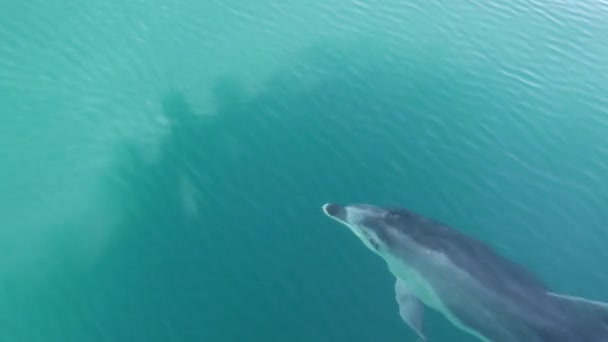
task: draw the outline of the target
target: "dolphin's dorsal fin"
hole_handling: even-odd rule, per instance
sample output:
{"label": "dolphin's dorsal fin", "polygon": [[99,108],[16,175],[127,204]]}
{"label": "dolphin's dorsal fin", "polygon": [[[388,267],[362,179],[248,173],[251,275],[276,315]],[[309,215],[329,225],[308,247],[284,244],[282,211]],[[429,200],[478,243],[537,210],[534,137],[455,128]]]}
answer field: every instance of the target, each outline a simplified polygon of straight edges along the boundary
{"label": "dolphin's dorsal fin", "polygon": [[397,278],[395,284],[395,297],[399,307],[399,312],[402,319],[419,337],[423,341],[427,340],[422,328],[423,324],[423,319],[424,309],[423,305],[418,298],[415,297],[403,280]]}
{"label": "dolphin's dorsal fin", "polygon": [[575,318],[574,322],[578,329],[584,329],[584,332],[593,336],[593,341],[608,341],[608,303],[590,300],[583,298],[574,296],[552,293],[554,292],[547,292],[547,295],[552,298]]}
{"label": "dolphin's dorsal fin", "polygon": [[588,305],[596,307],[599,310],[606,310],[608,313],[608,303],[605,302],[595,301],[579,297],[568,295],[560,294],[552,292],[547,292],[548,295],[557,298],[568,301],[579,303],[583,305]]}
{"label": "dolphin's dorsal fin", "polygon": [[594,312],[604,317],[608,321],[608,303],[604,302],[596,301],[574,296],[567,295],[550,292],[546,294],[564,303],[568,303],[573,306],[579,309]]}

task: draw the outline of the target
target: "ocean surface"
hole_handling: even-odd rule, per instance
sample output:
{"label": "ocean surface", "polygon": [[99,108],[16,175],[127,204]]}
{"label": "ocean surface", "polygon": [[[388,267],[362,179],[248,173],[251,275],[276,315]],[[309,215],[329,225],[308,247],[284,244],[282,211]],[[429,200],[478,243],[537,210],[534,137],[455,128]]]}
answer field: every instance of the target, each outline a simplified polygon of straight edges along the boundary
{"label": "ocean surface", "polygon": [[[210,1],[172,0],[101,1],[0,0],[0,342],[179,341],[366,341],[383,342],[414,341],[416,336],[400,319],[393,291],[394,279],[381,259],[373,255],[348,230],[322,215],[321,204],[331,202],[405,206],[482,240],[547,282],[557,292],[608,302],[608,3],[604,0],[500,0],[488,1],[306,0]],[[473,341],[432,310],[426,310],[425,330],[430,341]]]}

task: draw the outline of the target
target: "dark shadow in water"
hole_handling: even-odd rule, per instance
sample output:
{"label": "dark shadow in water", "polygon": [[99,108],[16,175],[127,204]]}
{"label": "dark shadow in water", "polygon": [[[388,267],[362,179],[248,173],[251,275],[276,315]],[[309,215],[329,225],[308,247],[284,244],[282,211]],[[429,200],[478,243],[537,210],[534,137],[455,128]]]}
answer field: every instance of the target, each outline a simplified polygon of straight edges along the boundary
{"label": "dark shadow in water", "polygon": [[[162,109],[171,127],[160,148],[159,158],[153,161],[143,158],[136,146],[124,146],[119,167],[111,185],[116,192],[116,203],[124,212],[125,219],[112,246],[94,272],[83,274],[81,287],[89,290],[85,297],[73,300],[87,306],[92,326],[86,333],[115,340],[178,341],[404,341],[415,337],[399,319],[393,293],[393,280],[381,261],[366,252],[351,235],[322,216],[319,205],[327,201],[384,201],[400,191],[390,187],[391,178],[374,181],[378,170],[392,167],[389,156],[412,152],[417,148],[369,143],[380,136],[390,122],[376,122],[379,112],[420,119],[429,113],[416,112],[421,97],[430,98],[443,80],[434,79],[422,61],[410,56],[393,56],[387,61],[382,46],[367,45],[336,49],[329,44],[314,48],[271,77],[261,91],[251,94],[235,79],[222,79],[211,90],[215,96],[217,112],[212,116],[198,115],[180,92],[171,92],[162,99]],[[466,341],[462,335],[431,311],[427,317],[428,336],[433,339]],[[407,126],[408,118],[396,123],[408,141],[416,141],[421,129]],[[368,198],[382,191],[388,193],[387,198]],[[400,57],[406,62],[394,63]]]}

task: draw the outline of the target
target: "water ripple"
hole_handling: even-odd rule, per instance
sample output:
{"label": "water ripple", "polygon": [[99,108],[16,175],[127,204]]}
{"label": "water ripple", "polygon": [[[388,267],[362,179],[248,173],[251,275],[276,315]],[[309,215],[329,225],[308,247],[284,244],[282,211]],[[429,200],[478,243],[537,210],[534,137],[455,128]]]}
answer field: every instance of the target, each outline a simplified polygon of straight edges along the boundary
{"label": "water ripple", "polygon": [[[272,1],[262,4],[226,2],[102,2],[97,4],[24,2],[6,5],[15,17],[0,12],[0,88],[6,113],[0,131],[4,170],[10,195],[0,198],[9,205],[9,221],[41,241],[55,236],[61,247],[39,255],[52,256],[46,264],[32,263],[40,274],[35,286],[13,294],[0,287],[0,297],[7,300],[0,316],[9,320],[4,338],[39,340],[175,339],[242,340],[256,325],[266,340],[276,340],[307,322],[301,340],[337,339],[389,339],[404,333],[397,326],[389,274],[349,232],[327,221],[318,208],[325,201],[390,203],[415,208],[478,237],[552,281],[583,289],[587,285],[566,280],[582,275],[590,281],[605,282],[605,276],[592,270],[605,259],[607,186],[604,175],[608,167],[608,98],[603,90],[608,80],[605,15],[607,8],[604,2],[531,1],[499,2],[415,2],[358,0],[303,3]],[[181,105],[159,99],[170,89],[186,100]],[[236,86],[214,86],[216,78],[234,77]],[[361,330],[372,314],[380,318],[377,327]],[[81,261],[87,249],[96,249],[92,262]],[[31,250],[46,244],[24,238]],[[30,294],[44,302],[26,306]],[[133,153],[140,150],[153,151],[154,158]],[[234,322],[253,322],[234,330]],[[434,329],[438,336],[457,332]],[[116,164],[109,161],[124,148]],[[136,147],[121,147],[128,140]]]}

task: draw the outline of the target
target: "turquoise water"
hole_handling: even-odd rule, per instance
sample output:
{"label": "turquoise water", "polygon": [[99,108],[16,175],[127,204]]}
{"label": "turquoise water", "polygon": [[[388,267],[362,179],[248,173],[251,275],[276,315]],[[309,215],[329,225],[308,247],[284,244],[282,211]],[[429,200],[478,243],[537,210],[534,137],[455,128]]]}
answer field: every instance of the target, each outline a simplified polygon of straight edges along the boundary
{"label": "turquoise water", "polygon": [[[350,232],[323,216],[320,206],[327,201],[407,206],[481,239],[539,276],[558,292],[608,301],[608,62],[608,3],[601,1],[370,1],[179,1],[3,1],[0,18],[0,341],[413,341],[416,337],[399,318],[393,292],[393,279],[381,260],[365,249]],[[435,312],[427,311],[424,326],[430,341],[471,341]]]}

